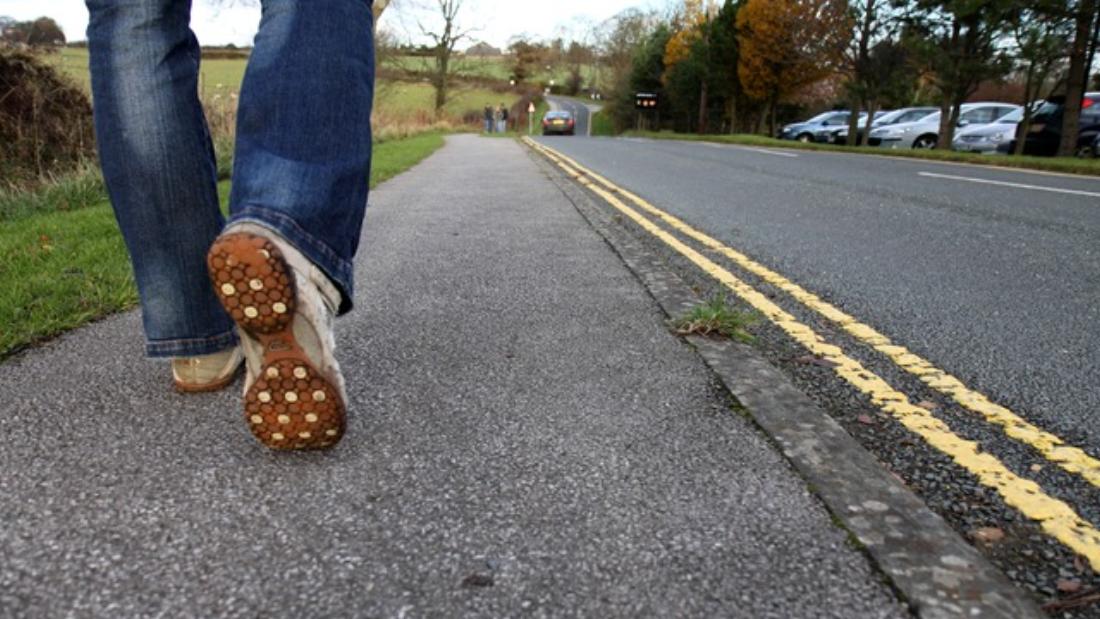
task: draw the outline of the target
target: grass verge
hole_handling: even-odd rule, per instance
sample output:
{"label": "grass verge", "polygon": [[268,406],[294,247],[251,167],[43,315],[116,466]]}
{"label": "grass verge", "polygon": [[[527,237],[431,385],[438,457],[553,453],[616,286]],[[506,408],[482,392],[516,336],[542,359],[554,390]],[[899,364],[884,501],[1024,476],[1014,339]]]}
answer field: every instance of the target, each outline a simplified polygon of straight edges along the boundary
{"label": "grass verge", "polygon": [[589,117],[592,125],[592,136],[612,136],[616,135],[614,124],[606,110],[602,109]]}
{"label": "grass verge", "polygon": [[1025,169],[1072,174],[1086,176],[1100,176],[1100,159],[1084,159],[1060,157],[1011,156],[988,155],[936,150],[899,150],[868,147],[852,148],[844,146],[824,144],[806,144],[754,135],[703,135],[666,132],[652,132],[628,131],[624,136],[691,141],[699,141],[740,145],[842,153],[858,155],[901,157],[936,162],[963,163],[993,167]]}
{"label": "grass verge", "polygon": [[717,294],[709,300],[695,307],[684,315],[673,320],[671,324],[679,335],[701,335],[707,337],[724,337],[748,343],[755,339],[744,328],[757,321],[755,314],[738,310],[730,306],[726,295]]}
{"label": "grass verge", "polygon": [[[34,344],[107,315],[134,307],[138,300],[126,249],[110,208],[100,188],[97,200],[90,200],[89,194],[82,194],[80,209],[64,206],[66,192],[59,190],[57,195],[44,191],[28,199],[36,202],[30,206],[15,206],[15,197],[8,197],[11,216],[0,219],[0,360]],[[443,145],[443,135],[423,134],[375,145],[370,183],[373,187],[411,167]],[[224,211],[228,200],[229,183],[224,180],[218,187]]]}

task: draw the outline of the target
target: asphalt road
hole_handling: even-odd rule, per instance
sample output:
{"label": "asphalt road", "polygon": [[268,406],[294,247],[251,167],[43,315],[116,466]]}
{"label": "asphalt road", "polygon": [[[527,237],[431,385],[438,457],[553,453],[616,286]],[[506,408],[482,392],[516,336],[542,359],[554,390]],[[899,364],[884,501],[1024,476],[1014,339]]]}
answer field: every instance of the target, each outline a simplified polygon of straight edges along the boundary
{"label": "asphalt road", "polygon": [[[1100,292],[1100,181],[1095,179],[857,155],[629,138],[541,140],[570,158],[794,282],[965,384],[971,391],[954,399],[905,369],[913,355],[890,356],[868,344],[865,329],[852,332],[717,252],[693,244],[820,337],[882,380],[888,389],[974,448],[947,458],[956,440],[905,427],[867,389],[826,364],[807,363],[806,346],[767,319],[756,323],[756,347],[961,533],[974,539],[985,526],[1009,533],[1004,543],[978,544],[1011,579],[1046,599],[1057,599],[1057,582],[1081,578],[1100,585],[1092,571],[1078,569],[1071,547],[1099,561],[1100,494],[1095,460],[1100,454],[1100,429],[1096,412],[1100,399],[1100,356],[1097,302]],[[1083,525],[1082,536],[1039,529],[1049,514],[1026,500],[1008,502],[993,477],[978,477],[982,469],[971,460],[986,453],[1018,479],[1007,486],[1030,496],[1059,498]],[[719,289],[716,279],[651,234],[637,232],[700,290]],[[1020,422],[1007,422],[1010,430],[988,421],[988,400],[1038,427],[1019,434]],[[1035,440],[1038,431],[1050,432],[1081,452],[1064,461],[1056,438]]]}
{"label": "asphalt road", "polygon": [[547,96],[546,98],[552,110],[566,110],[571,112],[576,120],[575,132],[576,136],[588,136],[590,131],[591,114],[600,109],[599,105],[583,103],[576,99],[566,97],[554,96]]}
{"label": "asphalt road", "polygon": [[239,384],[223,393],[183,396],[171,392],[168,366],[143,359],[139,316],[132,312],[90,325],[0,366],[0,616],[390,617],[453,616],[597,616],[904,617],[894,593],[781,456],[717,386],[693,351],[669,331],[651,296],[516,142],[455,135],[443,151],[373,193],[357,275],[358,309],[336,325],[352,405],[348,437],[327,453],[275,454],[255,443],[240,417]]}
{"label": "asphalt road", "polygon": [[780,151],[720,145],[632,139],[574,139],[546,143],[806,287],[995,400],[1054,433],[1078,439],[1092,454],[1100,454],[1100,307],[1100,180],[841,154]]}

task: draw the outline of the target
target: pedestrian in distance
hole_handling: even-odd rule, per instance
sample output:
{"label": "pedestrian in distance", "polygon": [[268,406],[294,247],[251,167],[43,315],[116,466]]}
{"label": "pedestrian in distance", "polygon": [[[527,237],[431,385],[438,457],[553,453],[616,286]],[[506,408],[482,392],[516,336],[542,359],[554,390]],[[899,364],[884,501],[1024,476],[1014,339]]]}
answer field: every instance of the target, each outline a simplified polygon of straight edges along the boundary
{"label": "pedestrian in distance", "polygon": [[503,132],[501,126],[502,110],[502,106],[497,106],[493,111],[493,124],[495,132]]}
{"label": "pedestrian in distance", "polygon": [[502,102],[498,108],[500,113],[500,119],[498,125],[498,132],[502,133],[506,133],[508,129],[507,125],[508,125],[509,112],[507,107]]}
{"label": "pedestrian in distance", "polygon": [[334,446],[344,435],[348,402],[343,377],[334,355],[333,317],[353,308],[353,265],[367,203],[372,144],[370,120],[374,88],[373,16],[370,0],[262,0],[263,16],[240,91],[229,221],[220,213],[213,148],[198,95],[200,46],[189,25],[191,3],[183,0],[86,0],[90,16],[87,33],[98,149],[109,196],[130,255],[141,302],[147,355],[169,359],[176,388],[184,392],[213,391],[230,385],[244,364],[244,422],[258,440],[274,449],[314,449]]}
{"label": "pedestrian in distance", "polygon": [[494,111],[491,105],[487,103],[484,108],[484,129],[485,133],[492,133],[494,128]]}

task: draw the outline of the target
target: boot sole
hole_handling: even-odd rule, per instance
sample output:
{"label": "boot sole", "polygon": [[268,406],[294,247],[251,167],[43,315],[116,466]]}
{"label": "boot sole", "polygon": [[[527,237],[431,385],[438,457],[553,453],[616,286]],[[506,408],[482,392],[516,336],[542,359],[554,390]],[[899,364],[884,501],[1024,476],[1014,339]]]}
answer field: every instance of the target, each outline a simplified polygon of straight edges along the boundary
{"label": "boot sole", "polygon": [[324,449],[335,445],[344,435],[346,424],[345,406],[334,383],[315,368],[294,336],[293,325],[297,303],[294,276],[278,248],[266,237],[243,233],[234,233],[219,237],[210,249],[207,259],[208,270],[216,294],[226,310],[241,329],[260,342],[263,352],[261,371],[255,382],[244,394],[244,413],[246,422],[253,435],[267,447],[278,450]]}
{"label": "boot sole", "polygon": [[227,387],[235,381],[240,369],[238,366],[227,376],[207,384],[197,385],[174,380],[174,385],[177,392],[185,394],[190,394],[205,393],[219,391]]}

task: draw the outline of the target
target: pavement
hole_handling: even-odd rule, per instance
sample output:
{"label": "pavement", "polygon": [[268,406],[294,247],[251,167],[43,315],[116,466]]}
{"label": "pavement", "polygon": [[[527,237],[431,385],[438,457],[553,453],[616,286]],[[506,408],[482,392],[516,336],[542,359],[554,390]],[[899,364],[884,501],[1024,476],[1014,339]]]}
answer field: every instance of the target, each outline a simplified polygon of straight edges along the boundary
{"label": "pavement", "polygon": [[684,342],[670,332],[653,298],[538,164],[516,142],[455,135],[439,153],[373,192],[357,272],[358,308],[337,323],[340,359],[348,380],[352,411],[347,439],[330,453],[272,454],[253,441],[240,416],[237,385],[223,393],[184,396],[171,392],[168,366],[141,358],[140,316],[130,312],[88,326],[0,364],[0,543],[0,616],[638,616],[897,617],[909,614],[881,573],[833,522],[826,508]]}
{"label": "pavement", "polygon": [[[1100,366],[1097,293],[1100,281],[1100,179],[883,157],[637,138],[538,140],[681,221],[786,278],[769,280],[710,249],[700,250],[877,376],[975,448],[975,457],[994,457],[1019,480],[1004,484],[960,463],[902,425],[870,397],[839,378],[828,363],[805,356],[808,351],[766,320],[753,329],[757,349],[836,419],[963,535],[979,541],[984,530],[1005,538],[977,546],[1020,586],[1046,599],[1061,598],[1066,588],[1100,586],[1100,467],[1100,424],[1096,423]],[[1005,494],[1026,486],[1028,497],[1047,496],[1064,502],[1086,534],[1051,535],[1047,513],[1025,500],[1007,504]],[[678,273],[703,292],[717,288],[714,278],[644,233]],[[947,371],[970,390],[955,399],[912,370],[918,356],[938,376]],[[908,352],[891,358],[872,345],[871,328]],[[812,308],[825,302],[862,324],[858,329]],[[989,411],[1013,413],[1020,419],[1003,424],[990,423]],[[817,296],[809,304],[788,293],[793,284]],[[1075,616],[1100,617],[1100,606],[1092,604]]]}

